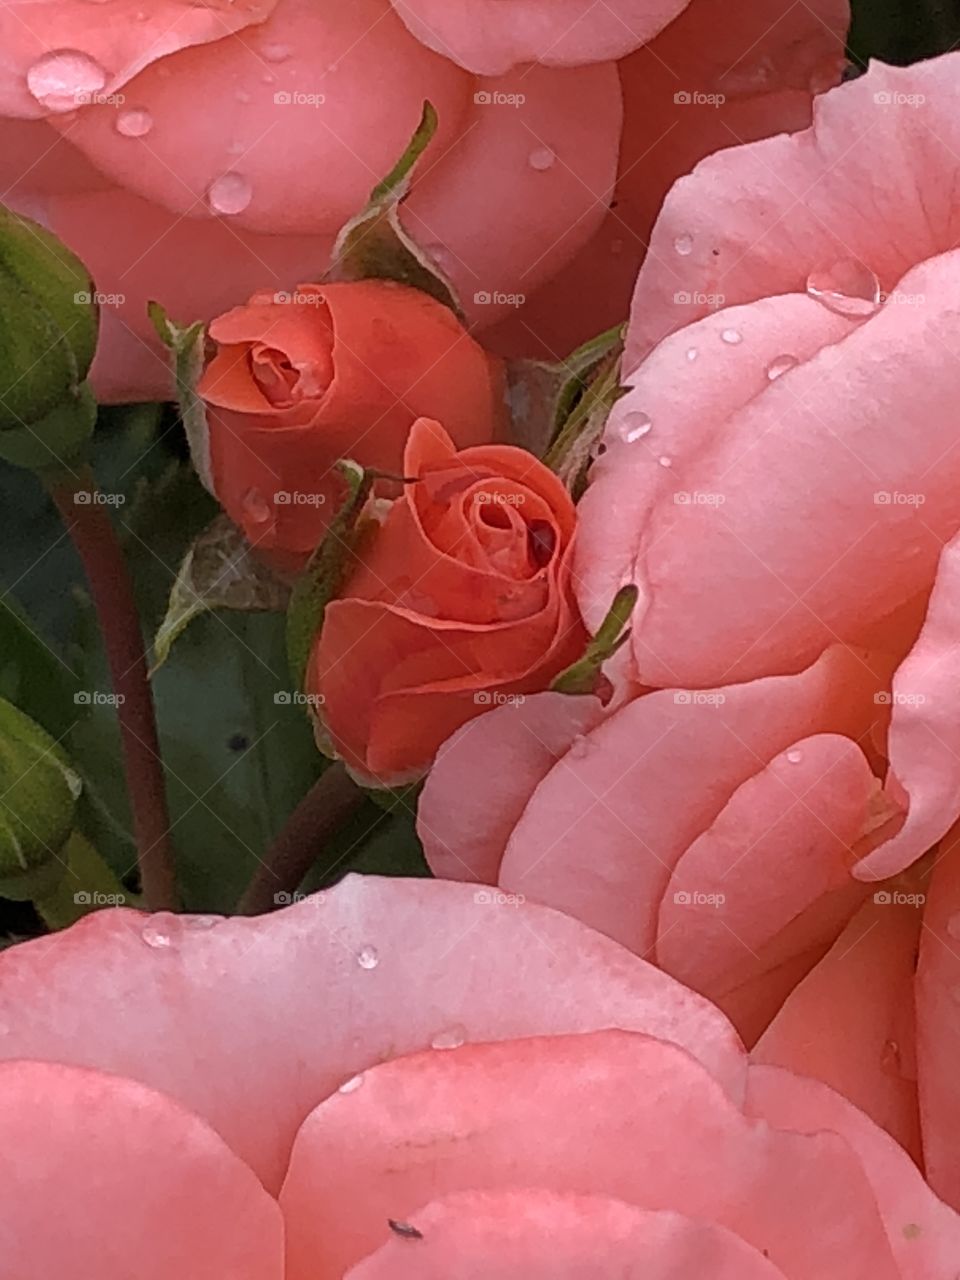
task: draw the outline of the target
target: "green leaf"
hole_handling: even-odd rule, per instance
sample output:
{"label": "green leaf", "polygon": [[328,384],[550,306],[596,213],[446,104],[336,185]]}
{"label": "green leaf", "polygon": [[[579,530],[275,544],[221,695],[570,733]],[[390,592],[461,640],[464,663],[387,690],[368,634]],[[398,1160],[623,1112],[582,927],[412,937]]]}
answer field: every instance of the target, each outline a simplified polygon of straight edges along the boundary
{"label": "green leaf", "polygon": [[172,353],[179,407],[190,450],[191,458],[197,474],[206,489],[213,494],[213,487],[205,404],[196,391],[205,364],[206,326],[200,321],[182,328],[172,321],[159,303],[152,301],[148,304],[148,314],[161,340]]}
{"label": "green leaf", "polygon": [[287,646],[289,662],[296,690],[301,692],[313,642],[321,627],[326,606],[338,593],[351,562],[358,535],[359,520],[371,491],[373,477],[352,460],[341,460],[337,466],[346,483],[347,494],[320,545],[313,555],[306,569],[294,586],[287,614]]}
{"label": "green leaf", "polygon": [[628,585],[618,592],[609,611],[594,638],[590,641],[582,658],[555,678],[551,686],[552,691],[573,695],[595,694],[602,686],[602,667],[630,637],[629,622],[638,598],[638,588],[634,585]]}
{"label": "green leaf", "polygon": [[602,435],[612,408],[628,389],[620,384],[620,368],[622,348],[619,344],[600,363],[560,429],[544,460],[565,483],[576,500],[581,496],[586,486],[587,475],[594,451]]}
{"label": "green leaf", "polygon": [[290,595],[289,588],[252,554],[252,549],[243,534],[226,515],[221,515],[195,539],[184,557],[170,595],[166,614],[154,638],[154,672],[167,660],[173,644],[193,619],[210,610],[223,609],[238,611],[285,611]]}
{"label": "green leaf", "polygon": [[462,310],[451,283],[429,257],[404,230],[399,217],[399,208],[408,191],[417,163],[435,135],[438,123],[436,109],[425,101],[421,119],[408,147],[389,174],[373,188],[367,206],[341,229],[335,245],[329,279],[342,281],[372,279],[391,280],[417,289],[428,294],[462,317]]}

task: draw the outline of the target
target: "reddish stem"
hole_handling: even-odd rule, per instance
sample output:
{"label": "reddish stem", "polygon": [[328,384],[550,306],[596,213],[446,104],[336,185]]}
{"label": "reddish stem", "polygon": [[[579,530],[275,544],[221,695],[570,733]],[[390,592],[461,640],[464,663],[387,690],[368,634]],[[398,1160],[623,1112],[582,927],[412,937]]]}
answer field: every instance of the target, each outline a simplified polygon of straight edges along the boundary
{"label": "reddish stem", "polygon": [[169,818],[153,701],[149,681],[144,643],[128,570],[106,506],[96,501],[97,486],[91,470],[83,466],[74,477],[58,476],[48,487],[83,564],[98,617],[117,706],[128,795],[132,813],[144,904],[148,910],[176,909],[178,903]]}

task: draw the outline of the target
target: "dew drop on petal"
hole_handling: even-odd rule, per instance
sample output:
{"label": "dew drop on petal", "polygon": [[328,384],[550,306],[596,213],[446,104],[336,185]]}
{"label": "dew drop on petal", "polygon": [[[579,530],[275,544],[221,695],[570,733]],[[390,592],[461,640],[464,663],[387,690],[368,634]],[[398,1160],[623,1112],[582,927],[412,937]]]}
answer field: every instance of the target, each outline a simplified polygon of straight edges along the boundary
{"label": "dew drop on petal", "polygon": [[652,421],[649,415],[643,412],[634,411],[626,414],[618,430],[621,439],[626,443],[633,443],[641,439],[652,430]]}
{"label": "dew drop on petal", "polygon": [[63,49],[50,52],[38,59],[26,72],[27,87],[32,96],[51,111],[66,111],[84,104],[84,99],[101,91],[106,84],[107,74],[99,64],[85,53],[75,50]]}
{"label": "dew drop on petal", "polygon": [[178,918],[170,913],[157,913],[149,918],[141,930],[141,937],[145,944],[154,949],[172,949],[175,945],[175,933],[180,927]]}
{"label": "dew drop on petal", "polygon": [[153,127],[153,119],[150,113],[144,109],[127,109],[119,112],[115,124],[116,131],[123,136],[133,138],[145,137]]}
{"label": "dew drop on petal", "polygon": [[338,1087],[338,1093],[347,1095],[352,1093],[359,1089],[364,1083],[364,1075],[361,1073],[350,1078]]}
{"label": "dew drop on petal", "polygon": [[236,100],[242,104],[250,103],[251,99],[251,96],[249,92],[245,90],[240,89],[236,91],[235,96]]}
{"label": "dew drop on petal", "polygon": [[365,970],[373,970],[380,964],[380,958],[378,952],[374,947],[369,945],[363,947],[357,956],[357,962],[360,967]]}
{"label": "dew drop on petal", "polygon": [[881,287],[877,276],[872,270],[860,261],[850,258],[842,258],[817,268],[807,277],[806,290],[810,296],[835,313],[852,317],[867,317],[877,313],[881,304]]}
{"label": "dew drop on petal", "polygon": [[672,467],[674,461],[668,456],[664,455],[658,458],[658,462],[661,467],[668,468]]}
{"label": "dew drop on petal", "polygon": [[743,340],[743,335],[738,329],[728,328],[721,331],[721,340],[725,343],[731,345],[739,345]]}
{"label": "dew drop on petal", "polygon": [[253,189],[248,179],[236,172],[230,172],[219,177],[210,186],[207,193],[208,202],[212,211],[218,214],[229,215],[241,213],[249,206],[253,195]]}
{"label": "dew drop on petal", "polygon": [[885,1073],[899,1076],[901,1072],[901,1062],[900,1051],[898,1043],[892,1039],[885,1042],[881,1055],[881,1068]]}
{"label": "dew drop on petal", "polygon": [[686,355],[687,361],[692,363],[699,358],[699,351],[697,347],[692,347],[687,350]]}
{"label": "dew drop on petal", "polygon": [[184,929],[197,932],[203,932],[212,929],[225,921],[223,916],[211,914],[185,915],[179,918]]}
{"label": "dew drop on petal", "polygon": [[241,506],[245,517],[256,525],[262,525],[272,521],[273,511],[271,506],[259,489],[251,488],[244,493],[241,498]]}
{"label": "dew drop on petal", "polygon": [[803,752],[797,749],[793,749],[786,753],[786,758],[789,763],[795,765],[801,763],[803,759]]}
{"label": "dew drop on petal", "polygon": [[459,1048],[465,1043],[467,1036],[466,1028],[462,1024],[457,1024],[440,1032],[433,1037],[430,1043],[431,1047],[436,1050],[446,1050]]}
{"label": "dew drop on petal", "polygon": [[674,241],[674,248],[676,253],[681,256],[687,256],[691,254],[693,249],[693,238],[688,233],[677,237]]}
{"label": "dew drop on petal", "polygon": [[583,759],[590,753],[590,745],[587,737],[583,735],[577,735],[573,740],[569,749],[569,755],[574,759]]}
{"label": "dew drop on petal", "polygon": [[546,171],[553,167],[557,158],[556,154],[550,147],[545,146],[534,149],[529,155],[528,160],[530,167],[538,171]]}
{"label": "dew drop on petal", "polygon": [[269,62],[274,63],[280,63],[286,61],[292,56],[293,50],[290,45],[276,42],[270,42],[262,46],[261,52],[264,59]]}
{"label": "dew drop on petal", "polygon": [[784,354],[773,360],[767,367],[766,374],[768,380],[774,381],[799,364],[797,357],[789,354]]}

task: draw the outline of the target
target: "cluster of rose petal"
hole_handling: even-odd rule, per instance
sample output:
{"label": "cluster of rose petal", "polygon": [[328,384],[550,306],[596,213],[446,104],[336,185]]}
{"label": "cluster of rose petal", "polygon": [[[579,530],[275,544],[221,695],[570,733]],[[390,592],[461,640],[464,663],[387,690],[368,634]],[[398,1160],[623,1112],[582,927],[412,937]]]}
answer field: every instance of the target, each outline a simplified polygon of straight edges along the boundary
{"label": "cluster of rose petal", "polygon": [[[162,393],[167,383],[139,316],[148,295],[184,317],[215,316],[204,378],[211,486],[254,547],[284,574],[300,571],[343,498],[335,462],[347,454],[378,473],[375,501],[343,592],[328,607],[306,674],[336,748],[358,776],[393,784],[431,771],[418,806],[419,833],[438,882],[356,878],[273,916],[249,921],[111,911],[0,959],[0,1255],[17,1279],[337,1280],[642,1276],[647,1280],[955,1280],[960,1241],[960,1097],[953,1075],[960,1048],[960,450],[960,249],[951,175],[960,151],[960,54],[897,70],[880,65],[837,88],[846,3],[720,5],[716,0],[404,0],[91,3],[51,0],[1,9],[3,172],[20,207],[30,208],[86,258],[110,302],[96,377],[109,397]],[[506,441],[504,352],[559,355],[619,318],[635,283],[623,383],[579,505],[542,461]],[[335,233],[403,150],[427,97],[441,118],[435,157],[415,179],[403,221],[465,298],[467,326],[439,302],[393,282],[322,283]],[[607,666],[608,698],[548,691],[627,584],[639,592],[630,637]]]}

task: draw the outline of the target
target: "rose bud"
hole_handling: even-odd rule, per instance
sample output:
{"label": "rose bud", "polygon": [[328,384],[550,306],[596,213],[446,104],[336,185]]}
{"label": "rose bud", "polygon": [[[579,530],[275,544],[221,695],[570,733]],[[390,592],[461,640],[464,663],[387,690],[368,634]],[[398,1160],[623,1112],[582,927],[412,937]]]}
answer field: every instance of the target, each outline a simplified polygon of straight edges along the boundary
{"label": "rose bud", "polygon": [[97,346],[98,316],[92,282],[84,265],[46,230],[0,206],[0,457],[14,464],[40,468],[71,461],[91,434],[96,411],[91,394],[84,384]]}
{"label": "rose bud", "polygon": [[307,669],[307,691],[315,696],[334,747],[360,780],[390,786],[413,780],[428,768],[438,747],[456,728],[494,706],[546,688],[554,677],[582,655],[586,639],[572,596],[569,560],[575,524],[574,502],[558,478],[530,453],[509,445],[484,445],[459,451],[439,423],[421,418],[412,428],[403,461],[403,474],[410,479],[375,534],[359,548],[359,560],[340,597],[329,605]]}
{"label": "rose bud", "polygon": [[256,547],[279,569],[298,570],[317,546],[336,509],[341,486],[334,464],[347,455],[366,467],[398,475],[410,426],[421,415],[441,419],[459,447],[492,440],[505,413],[501,366],[470,337],[450,310],[422,292],[385,281],[301,285],[292,293],[262,293],[215,320],[208,330],[218,349],[202,377],[198,390],[207,404],[212,482],[219,501]]}

